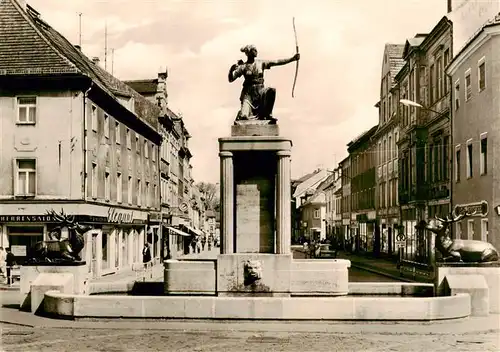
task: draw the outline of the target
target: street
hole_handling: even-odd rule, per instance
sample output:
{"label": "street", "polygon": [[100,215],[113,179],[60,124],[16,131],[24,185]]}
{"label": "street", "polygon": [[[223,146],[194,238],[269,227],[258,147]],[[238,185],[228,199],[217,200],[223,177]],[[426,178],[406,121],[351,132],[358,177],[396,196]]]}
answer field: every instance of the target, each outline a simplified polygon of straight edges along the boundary
{"label": "street", "polygon": [[[238,322],[209,322],[215,329],[203,329],[197,330],[195,322],[192,330],[162,330],[142,329],[141,322],[137,322],[134,329],[109,329],[105,328],[87,329],[61,329],[45,328],[39,329],[2,325],[2,351],[157,351],[319,351],[455,351],[482,352],[499,350],[498,332],[446,334],[418,333],[418,325],[409,328],[407,333],[396,332],[391,333],[381,324],[380,333],[376,332],[376,326],[364,333],[365,323],[352,324],[349,332],[342,331],[344,325],[340,325],[337,333],[335,324],[321,323],[315,324],[317,332],[300,332],[303,323],[278,324],[283,331],[258,332],[241,330]],[[256,328],[260,322],[251,322]]]}

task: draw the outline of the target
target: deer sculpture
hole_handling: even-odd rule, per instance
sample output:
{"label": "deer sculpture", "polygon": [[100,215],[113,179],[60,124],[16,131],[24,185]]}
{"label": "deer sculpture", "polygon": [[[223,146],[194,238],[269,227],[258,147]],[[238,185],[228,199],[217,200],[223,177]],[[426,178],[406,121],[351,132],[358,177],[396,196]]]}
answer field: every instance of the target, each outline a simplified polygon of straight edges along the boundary
{"label": "deer sculpture", "polygon": [[[37,242],[31,249],[31,262],[66,262],[81,261],[79,254],[84,246],[84,233],[90,230],[92,226],[81,225],[75,222],[74,215],[66,215],[62,209],[60,214],[52,210],[46,212],[58,223],[56,227],[49,232],[49,240]],[[68,238],[61,238],[62,230],[65,226],[69,230],[69,234]]]}
{"label": "deer sculpture", "polygon": [[424,228],[436,234],[436,247],[443,257],[443,261],[464,262],[493,262],[499,260],[499,253],[492,244],[484,241],[472,240],[451,239],[449,228],[451,224],[461,220],[466,217],[472,216],[475,213],[470,213],[464,212],[454,217],[451,213],[445,219],[437,217],[428,223],[423,220],[417,226],[417,228]]}

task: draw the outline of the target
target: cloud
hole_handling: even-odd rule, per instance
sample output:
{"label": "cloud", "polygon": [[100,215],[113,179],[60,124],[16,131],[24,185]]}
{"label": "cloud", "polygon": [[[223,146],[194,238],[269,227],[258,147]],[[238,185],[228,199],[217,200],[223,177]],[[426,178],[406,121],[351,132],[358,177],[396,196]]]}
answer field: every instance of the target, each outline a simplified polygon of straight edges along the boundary
{"label": "cloud", "polygon": [[[113,73],[121,79],[155,78],[158,72],[168,66],[169,76],[168,81],[169,103],[172,110],[182,113],[192,138],[189,142],[192,153],[193,174],[196,181],[218,181],[218,138],[230,135],[230,127],[238,109],[241,81],[227,83],[227,72],[230,65],[244,56],[239,51],[241,46],[251,43],[257,46],[260,58],[269,59],[289,57],[295,53],[295,38],[292,26],[292,16],[295,20],[301,57],[294,98],[291,93],[296,63],[271,69],[265,73],[266,85],[275,87],[278,93],[274,113],[279,120],[281,134],[294,140],[292,174],[298,177],[321,165],[332,169],[347,154],[346,143],[378,122],[378,112],[374,105],[378,101],[382,58],[385,42],[400,43],[418,33],[429,32],[446,12],[445,1],[436,6],[436,0],[362,0],[340,1],[308,0],[274,1],[256,0],[251,3],[233,0],[147,1],[118,0],[110,1],[88,0],[28,0],[53,27],[59,30],[71,41],[76,43],[78,39],[78,13],[82,11],[83,51],[89,56],[104,56],[104,25],[108,27],[108,48],[114,48]],[[112,59],[108,55],[108,71]]]}

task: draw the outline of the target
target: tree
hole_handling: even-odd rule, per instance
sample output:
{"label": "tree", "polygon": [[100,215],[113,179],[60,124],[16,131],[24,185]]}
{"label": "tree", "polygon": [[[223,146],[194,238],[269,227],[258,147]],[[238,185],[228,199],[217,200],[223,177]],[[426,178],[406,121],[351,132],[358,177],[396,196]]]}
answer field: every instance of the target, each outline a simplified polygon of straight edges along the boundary
{"label": "tree", "polygon": [[196,186],[202,194],[204,201],[205,209],[209,210],[218,211],[220,205],[219,194],[219,188],[218,184],[215,184],[207,182],[199,182]]}

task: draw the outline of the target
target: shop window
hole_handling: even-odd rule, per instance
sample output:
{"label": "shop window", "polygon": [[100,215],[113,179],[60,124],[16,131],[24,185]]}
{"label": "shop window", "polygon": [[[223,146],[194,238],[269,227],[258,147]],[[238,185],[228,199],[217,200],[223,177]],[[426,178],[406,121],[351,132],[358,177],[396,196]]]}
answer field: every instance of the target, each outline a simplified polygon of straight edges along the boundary
{"label": "shop window", "polygon": [[17,97],[17,108],[18,106],[17,113],[18,111],[17,118],[17,124],[36,124],[36,113],[37,97]]}
{"label": "shop window", "polygon": [[471,240],[474,239],[474,219],[472,219],[467,221],[467,239]]}
{"label": "shop window", "polygon": [[15,181],[15,196],[36,196],[36,159],[15,159],[15,168],[16,172]]}
{"label": "shop window", "polygon": [[481,241],[483,241],[487,242],[488,240],[488,219],[481,219]]}
{"label": "shop window", "polygon": [[109,234],[104,232],[102,234],[102,269],[108,269],[109,267],[109,244],[108,242],[109,238]]}

